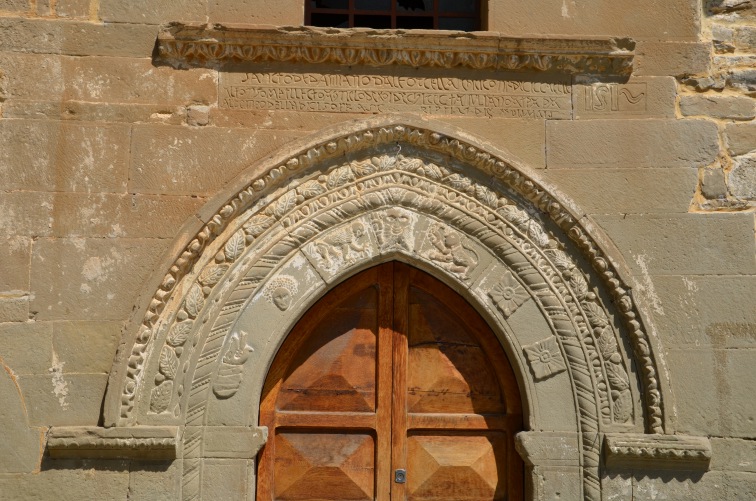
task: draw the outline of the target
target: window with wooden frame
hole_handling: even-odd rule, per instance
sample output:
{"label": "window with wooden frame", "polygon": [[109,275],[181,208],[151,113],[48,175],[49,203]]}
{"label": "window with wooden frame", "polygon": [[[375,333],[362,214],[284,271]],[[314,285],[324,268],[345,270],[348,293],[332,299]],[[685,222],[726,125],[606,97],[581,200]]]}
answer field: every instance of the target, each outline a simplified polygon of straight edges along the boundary
{"label": "window with wooden frame", "polygon": [[305,24],[310,26],[343,28],[360,27],[379,29],[425,29],[471,31],[481,30],[481,0],[305,0]]}

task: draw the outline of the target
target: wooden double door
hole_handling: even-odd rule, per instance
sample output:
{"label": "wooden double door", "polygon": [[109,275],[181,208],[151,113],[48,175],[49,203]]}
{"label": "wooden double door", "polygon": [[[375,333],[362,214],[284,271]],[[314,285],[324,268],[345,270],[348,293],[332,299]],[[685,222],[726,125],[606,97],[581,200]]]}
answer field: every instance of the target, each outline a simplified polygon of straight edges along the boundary
{"label": "wooden double door", "polygon": [[395,261],[372,268],[344,282],[315,304],[297,324],[278,353],[266,380],[261,407],[260,424],[269,427],[269,439],[259,458],[257,500],[521,500],[524,468],[514,448],[514,434],[522,428],[521,404],[516,381],[502,348],[481,316],[453,290],[425,273]]}

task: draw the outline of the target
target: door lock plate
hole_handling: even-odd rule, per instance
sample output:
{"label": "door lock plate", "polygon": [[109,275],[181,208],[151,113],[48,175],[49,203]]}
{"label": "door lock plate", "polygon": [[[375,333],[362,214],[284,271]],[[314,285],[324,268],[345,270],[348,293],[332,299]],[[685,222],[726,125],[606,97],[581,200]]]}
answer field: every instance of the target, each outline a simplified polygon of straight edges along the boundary
{"label": "door lock plate", "polygon": [[405,483],[406,481],[406,470],[404,469],[396,469],[395,471],[395,475],[394,477],[395,483]]}

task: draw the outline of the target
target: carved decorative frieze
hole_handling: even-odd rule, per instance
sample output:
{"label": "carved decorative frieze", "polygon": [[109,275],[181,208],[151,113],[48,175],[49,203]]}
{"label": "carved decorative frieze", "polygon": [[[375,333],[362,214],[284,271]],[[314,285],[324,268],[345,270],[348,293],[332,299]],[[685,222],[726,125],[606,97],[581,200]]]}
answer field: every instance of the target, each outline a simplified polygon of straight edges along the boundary
{"label": "carved decorative frieze", "polygon": [[380,66],[397,65],[414,67],[467,68],[477,70],[555,72],[569,73],[631,75],[635,42],[626,38],[511,38],[492,32],[465,33],[461,32],[425,32],[421,34],[397,30],[345,29],[302,27],[264,28],[246,28],[217,25],[211,26],[173,23],[159,33],[157,43],[158,58],[174,65],[251,62],[284,62],[296,64],[324,64]]}
{"label": "carved decorative frieze", "polygon": [[709,438],[703,437],[678,435],[636,434],[606,434],[604,441],[604,452],[608,466],[620,468],[645,468],[652,469],[661,468],[707,470],[710,462],[712,453]]}
{"label": "carved decorative frieze", "polygon": [[110,458],[171,459],[175,458],[178,439],[178,427],[172,426],[145,426],[105,428],[104,427],[51,427],[47,437],[47,447],[50,457],[57,458]]}

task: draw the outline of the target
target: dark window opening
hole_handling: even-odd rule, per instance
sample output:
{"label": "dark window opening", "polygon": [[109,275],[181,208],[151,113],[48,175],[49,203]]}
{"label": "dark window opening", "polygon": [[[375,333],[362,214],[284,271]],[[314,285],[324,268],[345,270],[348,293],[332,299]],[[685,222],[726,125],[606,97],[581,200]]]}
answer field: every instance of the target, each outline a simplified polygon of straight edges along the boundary
{"label": "dark window opening", "polygon": [[350,27],[362,27],[378,29],[430,29],[472,31],[481,30],[481,0],[306,0],[305,9],[305,24],[310,26],[343,28]]}

